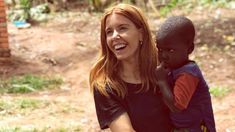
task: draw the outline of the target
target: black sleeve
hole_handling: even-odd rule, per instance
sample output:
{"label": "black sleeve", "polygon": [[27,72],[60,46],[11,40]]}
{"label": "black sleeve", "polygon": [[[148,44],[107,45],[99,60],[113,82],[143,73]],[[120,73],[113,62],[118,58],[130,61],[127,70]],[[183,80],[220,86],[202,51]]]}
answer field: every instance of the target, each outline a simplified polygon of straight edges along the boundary
{"label": "black sleeve", "polygon": [[111,122],[123,113],[126,112],[123,105],[122,104],[122,98],[116,95],[109,91],[108,90],[109,97],[107,97],[101,94],[99,91],[95,90],[94,91],[94,100],[95,102],[96,112],[99,124],[100,124],[100,128],[103,129],[108,128]]}

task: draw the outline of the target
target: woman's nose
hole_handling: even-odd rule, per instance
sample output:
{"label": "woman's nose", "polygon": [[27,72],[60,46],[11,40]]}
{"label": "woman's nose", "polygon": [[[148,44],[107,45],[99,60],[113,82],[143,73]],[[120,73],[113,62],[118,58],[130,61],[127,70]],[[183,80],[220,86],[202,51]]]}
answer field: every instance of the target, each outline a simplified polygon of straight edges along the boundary
{"label": "woman's nose", "polygon": [[115,30],[113,32],[112,38],[115,39],[120,38],[120,37],[119,33]]}

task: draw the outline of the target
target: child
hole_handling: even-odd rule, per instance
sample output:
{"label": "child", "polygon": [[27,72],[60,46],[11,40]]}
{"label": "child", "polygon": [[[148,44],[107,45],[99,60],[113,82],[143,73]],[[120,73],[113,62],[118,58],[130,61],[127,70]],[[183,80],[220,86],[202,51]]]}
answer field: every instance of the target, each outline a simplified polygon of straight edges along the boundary
{"label": "child", "polygon": [[156,69],[157,81],[159,87],[162,93],[164,101],[171,110],[171,120],[175,127],[174,132],[206,132],[204,131],[214,132],[216,131],[214,118],[210,95],[208,86],[205,81],[199,68],[195,62],[189,59],[189,55],[194,49],[194,43],[195,31],[193,23],[185,17],[181,16],[174,16],[169,18],[163,23],[158,32],[156,39],[159,55],[159,59],[161,63]]}

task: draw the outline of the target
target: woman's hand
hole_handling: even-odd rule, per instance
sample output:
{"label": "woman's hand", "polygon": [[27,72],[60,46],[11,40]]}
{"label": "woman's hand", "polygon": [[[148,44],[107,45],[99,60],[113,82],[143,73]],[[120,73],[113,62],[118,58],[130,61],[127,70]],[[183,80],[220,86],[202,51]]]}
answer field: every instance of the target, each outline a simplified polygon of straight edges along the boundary
{"label": "woman's hand", "polygon": [[122,114],[118,117],[118,118],[113,121],[112,122],[109,126],[109,128],[110,128],[112,132],[135,132],[135,131],[132,126],[130,119],[127,113],[126,112]]}

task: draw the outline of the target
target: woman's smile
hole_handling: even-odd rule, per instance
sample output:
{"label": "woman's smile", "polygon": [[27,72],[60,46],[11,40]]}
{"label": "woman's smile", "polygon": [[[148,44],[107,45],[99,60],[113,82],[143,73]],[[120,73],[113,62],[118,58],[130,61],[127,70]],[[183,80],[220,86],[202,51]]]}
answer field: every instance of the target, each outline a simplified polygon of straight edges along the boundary
{"label": "woman's smile", "polygon": [[126,46],[126,45],[121,43],[120,44],[116,44],[114,47],[116,51],[119,51],[127,47]]}

